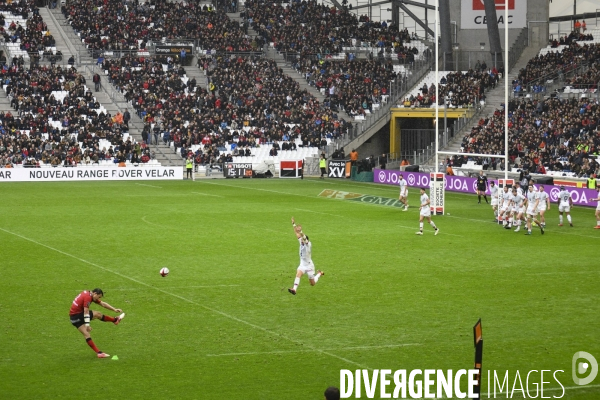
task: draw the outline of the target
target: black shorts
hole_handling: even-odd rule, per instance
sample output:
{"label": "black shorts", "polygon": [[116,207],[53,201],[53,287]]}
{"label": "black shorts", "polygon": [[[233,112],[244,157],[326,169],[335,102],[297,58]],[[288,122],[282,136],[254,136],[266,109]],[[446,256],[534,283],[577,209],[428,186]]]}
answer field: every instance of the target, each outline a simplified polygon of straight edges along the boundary
{"label": "black shorts", "polygon": [[480,191],[486,191],[486,186],[484,185],[482,186],[477,186],[477,190]]}
{"label": "black shorts", "polygon": [[[83,312],[78,314],[72,315],[69,316],[71,324],[78,329],[80,327],[84,325],[85,323],[84,318],[84,314]],[[90,309],[89,313],[90,321],[93,317],[93,313]]]}

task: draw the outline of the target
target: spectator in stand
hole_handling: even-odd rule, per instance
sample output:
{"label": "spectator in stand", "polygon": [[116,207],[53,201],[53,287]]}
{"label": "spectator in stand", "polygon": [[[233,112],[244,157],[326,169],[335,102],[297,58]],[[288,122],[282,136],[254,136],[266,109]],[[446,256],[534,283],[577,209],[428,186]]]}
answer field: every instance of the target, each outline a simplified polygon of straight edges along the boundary
{"label": "spectator in stand", "polygon": [[358,160],[359,154],[358,156],[358,152],[354,149],[353,148],[350,154],[351,165],[354,166],[355,166]]}

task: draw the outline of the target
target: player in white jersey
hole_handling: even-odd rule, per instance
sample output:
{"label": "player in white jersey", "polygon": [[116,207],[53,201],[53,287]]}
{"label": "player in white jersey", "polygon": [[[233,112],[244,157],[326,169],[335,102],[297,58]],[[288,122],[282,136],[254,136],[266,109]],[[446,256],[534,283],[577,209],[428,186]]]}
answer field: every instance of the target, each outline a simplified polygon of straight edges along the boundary
{"label": "player in white jersey", "polygon": [[532,222],[535,222],[540,228],[542,235],[544,234],[544,229],[540,222],[536,219],[538,204],[539,206],[539,196],[538,192],[534,190],[533,184],[530,184],[527,193],[527,212],[526,210],[527,218],[527,231],[526,235],[531,235]]}
{"label": "player in white jersey", "polygon": [[524,204],[525,198],[522,194],[518,194],[517,188],[513,188],[512,193],[513,197],[512,198],[514,214],[514,223],[517,227],[514,232],[520,232],[521,222],[523,218],[524,210]]}
{"label": "player in white jersey", "polygon": [[295,277],[293,288],[288,288],[289,293],[296,295],[300,280],[303,274],[307,274],[310,283],[313,287],[317,283],[320,277],[324,275],[324,272],[317,270],[317,275],[314,274],[315,268],[312,259],[312,244],[307,236],[302,231],[301,225],[296,225],[295,222],[294,217],[292,217],[292,224],[296,235],[300,245],[299,251],[300,259],[300,264],[297,270],[296,279]]}
{"label": "player in white jersey", "polygon": [[540,221],[541,225],[545,228],[546,224],[545,223],[545,212],[550,210],[550,201],[549,196],[545,189],[543,185],[540,185],[538,189],[539,204],[538,205],[538,211],[540,215]]}
{"label": "player in white jersey", "polygon": [[597,188],[596,186],[597,196],[599,197],[591,199],[593,201],[598,201],[595,214],[597,225],[593,228],[596,229],[600,229],[600,186],[598,186]]}
{"label": "player in white jersey", "polygon": [[408,195],[408,188],[407,181],[404,179],[402,174],[400,174],[398,183],[400,187],[399,200],[400,202],[404,204],[404,209],[401,211],[407,211],[408,207],[407,197]]}
{"label": "player in white jersey", "polygon": [[430,204],[430,200],[426,192],[425,188],[420,188],[420,217],[419,221],[420,225],[420,231],[415,233],[418,235],[423,235],[423,227],[424,223],[423,222],[425,218],[428,220],[429,224],[433,227],[435,231],[435,235],[439,234],[439,230],[435,224],[431,219]]}
{"label": "player in white jersey", "polygon": [[[503,226],[505,227],[507,226],[507,222],[511,213],[511,209],[512,205],[511,202],[512,198],[512,194],[509,190],[508,186],[506,184],[501,195],[502,204],[499,215],[499,219],[503,221]],[[511,227],[512,225],[512,219],[511,221]]]}
{"label": "player in white jersey", "polygon": [[496,220],[497,222],[499,210],[498,209],[498,188],[495,184],[495,181],[490,181],[489,186],[489,188],[491,196],[491,204],[494,214]]}
{"label": "player in white jersey", "polygon": [[521,188],[521,186],[519,182],[515,182],[515,186],[517,190],[517,193],[521,195],[524,195],[523,188]]}
{"label": "player in white jersey", "polygon": [[503,225],[505,229],[509,229],[512,228],[513,224],[516,226],[516,223],[514,223],[514,217],[516,209],[515,202],[514,188],[508,190],[508,205],[507,209],[505,213],[505,220],[507,219],[508,220],[508,224]]}
{"label": "player in white jersey", "polygon": [[572,228],[573,226],[572,219],[570,213],[570,209],[573,204],[571,196],[569,191],[565,190],[565,186],[560,186],[560,191],[558,196],[558,200],[559,206],[558,205],[559,213],[559,226],[563,226],[563,213],[566,213],[568,222]]}
{"label": "player in white jersey", "polygon": [[[517,194],[521,196],[525,197],[525,193],[524,193],[520,183],[519,182],[515,182],[515,186],[517,189]],[[525,218],[525,214],[524,211],[522,216],[521,214],[521,221],[526,222],[527,222],[527,219]],[[519,212],[515,209],[514,208],[514,202],[513,204],[513,218],[516,213],[517,215],[518,213]],[[513,219],[513,225],[517,225],[517,222]]]}

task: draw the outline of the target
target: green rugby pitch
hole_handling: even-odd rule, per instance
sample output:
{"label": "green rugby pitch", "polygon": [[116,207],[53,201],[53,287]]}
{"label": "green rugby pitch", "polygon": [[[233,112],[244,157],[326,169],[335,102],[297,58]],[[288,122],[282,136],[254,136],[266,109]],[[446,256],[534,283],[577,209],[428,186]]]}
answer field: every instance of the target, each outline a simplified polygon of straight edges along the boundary
{"label": "green rugby pitch", "polygon": [[[577,387],[570,376],[573,353],[586,350],[600,360],[600,305],[598,254],[600,231],[594,229],[594,209],[575,207],[572,212],[575,227],[559,227],[556,204],[547,215],[547,232],[543,237],[536,228],[530,238],[495,226],[490,206],[477,204],[475,195],[446,193],[447,216],[433,217],[441,231],[437,237],[427,224],[422,238],[414,234],[418,229],[418,190],[409,189],[410,210],[317,197],[326,188],[395,199],[397,187],[334,180],[296,179],[127,182],[21,183],[1,185],[0,239],[1,247],[0,307],[2,318],[0,329],[0,399],[322,399],[325,387],[340,385],[340,369],[469,369],[474,361],[472,326],[481,317],[484,337],[483,392],[487,392],[487,370],[510,371],[511,380],[517,370],[523,375],[532,370],[565,370],[559,375],[567,399],[600,399],[600,376],[588,387]],[[81,290],[102,287],[106,302],[128,313],[120,326],[92,321],[92,337],[100,349],[119,359],[97,359],[67,318],[71,301]],[[289,221],[293,215],[313,241],[313,262],[327,274],[312,288],[304,276],[296,297],[288,294],[298,263],[298,245]],[[559,386],[550,376],[545,396],[561,395]],[[159,268],[170,267],[170,276],[161,278]]]}

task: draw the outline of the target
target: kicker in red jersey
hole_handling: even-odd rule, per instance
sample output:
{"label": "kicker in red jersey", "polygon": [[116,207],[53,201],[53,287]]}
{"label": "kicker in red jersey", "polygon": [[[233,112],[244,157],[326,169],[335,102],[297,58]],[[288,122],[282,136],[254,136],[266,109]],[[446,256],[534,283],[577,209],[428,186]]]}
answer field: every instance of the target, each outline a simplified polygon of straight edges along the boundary
{"label": "kicker in red jersey", "polygon": [[[78,295],[73,301],[70,310],[69,315],[74,315],[79,314],[84,312],[84,308],[88,308],[93,300],[92,296],[90,291],[85,290]],[[100,305],[100,299],[94,302]]]}

